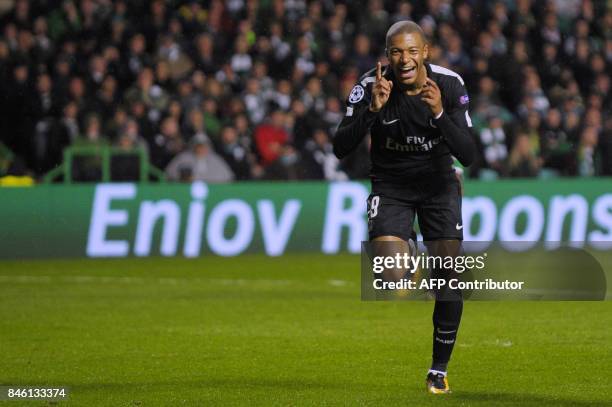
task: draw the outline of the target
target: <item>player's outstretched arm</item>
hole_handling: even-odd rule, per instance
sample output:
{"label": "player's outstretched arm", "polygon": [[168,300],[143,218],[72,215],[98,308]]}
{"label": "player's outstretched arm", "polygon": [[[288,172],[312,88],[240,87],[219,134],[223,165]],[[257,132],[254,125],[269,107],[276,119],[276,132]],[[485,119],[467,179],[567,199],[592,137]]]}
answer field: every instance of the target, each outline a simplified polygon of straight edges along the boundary
{"label": "player's outstretched arm", "polygon": [[334,153],[339,159],[343,158],[356,149],[370,129],[376,118],[378,113],[388,101],[393,85],[392,81],[385,79],[382,74],[382,65],[379,61],[376,68],[376,79],[370,92],[359,84],[354,86],[348,99],[347,108],[347,113],[340,125],[333,140]]}
{"label": "player's outstretched arm", "polygon": [[446,143],[448,145],[452,155],[456,157],[463,166],[469,166],[473,163],[475,156],[475,144],[469,128],[465,125],[459,124],[465,120],[463,112],[452,112],[449,114],[443,113],[441,117],[436,121],[436,125],[440,128]]}
{"label": "player's outstretched arm", "polygon": [[377,117],[377,113],[371,111],[366,107],[353,108],[349,106],[348,109],[354,109],[351,116],[345,116],[337,130],[333,140],[333,153],[340,159],[345,157],[357,148],[368,132]]}
{"label": "player's outstretched arm", "polygon": [[471,165],[474,160],[476,147],[471,133],[469,127],[470,125],[467,110],[467,100],[465,105],[460,105],[459,99],[464,95],[467,99],[467,94],[463,86],[458,86],[460,89],[455,90],[451,99],[455,105],[449,107],[448,111],[445,111],[442,106],[441,90],[435,82],[428,77],[422,93],[422,100],[428,104],[435,118],[434,123],[440,130],[444,139],[450,150],[452,155],[456,157],[462,165],[467,166]]}

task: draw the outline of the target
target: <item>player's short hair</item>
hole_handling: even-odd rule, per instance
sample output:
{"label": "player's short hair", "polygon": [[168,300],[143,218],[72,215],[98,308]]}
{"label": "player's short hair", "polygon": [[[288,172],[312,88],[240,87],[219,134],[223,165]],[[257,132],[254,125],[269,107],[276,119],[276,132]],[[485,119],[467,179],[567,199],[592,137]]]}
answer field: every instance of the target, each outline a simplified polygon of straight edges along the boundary
{"label": "player's short hair", "polygon": [[388,30],[386,34],[386,40],[385,45],[387,49],[391,38],[399,34],[407,34],[418,33],[421,37],[424,44],[426,43],[426,37],[422,29],[418,24],[413,21],[407,20],[399,21],[393,24]]}

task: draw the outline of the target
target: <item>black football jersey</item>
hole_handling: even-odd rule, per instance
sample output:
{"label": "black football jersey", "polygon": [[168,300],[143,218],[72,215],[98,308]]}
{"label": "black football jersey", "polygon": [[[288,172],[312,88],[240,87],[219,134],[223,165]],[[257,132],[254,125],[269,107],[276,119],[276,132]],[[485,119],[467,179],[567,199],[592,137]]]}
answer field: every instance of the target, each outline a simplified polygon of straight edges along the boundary
{"label": "black football jersey", "polygon": [[[469,165],[473,158],[474,142],[470,129],[472,125],[468,111],[469,99],[463,80],[458,74],[444,67],[426,63],[427,76],[437,83],[441,93],[443,109],[443,115],[436,119],[427,104],[421,100],[421,95],[410,96],[399,90],[399,86],[394,86],[388,101],[380,111],[376,113],[369,111],[372,88],[376,78],[376,67],[362,76],[352,89],[346,103],[346,113],[334,138],[334,152],[341,158],[351,152],[363,139],[369,130],[371,137],[371,179],[381,181],[408,182],[418,177],[436,174],[447,174],[452,172],[452,155],[456,156],[462,164]],[[393,73],[389,67],[385,67],[382,75],[387,79],[394,81]]]}

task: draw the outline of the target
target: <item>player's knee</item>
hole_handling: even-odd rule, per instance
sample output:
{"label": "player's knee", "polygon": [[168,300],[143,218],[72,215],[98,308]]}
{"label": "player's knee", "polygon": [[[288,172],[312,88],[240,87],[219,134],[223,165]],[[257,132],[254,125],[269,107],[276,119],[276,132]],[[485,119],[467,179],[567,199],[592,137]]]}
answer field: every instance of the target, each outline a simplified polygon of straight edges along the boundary
{"label": "player's knee", "polygon": [[[464,255],[462,241],[457,239],[450,239],[446,240],[439,240],[426,243],[430,256],[443,259],[449,257],[456,258]],[[448,282],[452,279],[457,279],[461,278],[461,274],[457,272],[453,266],[445,266],[446,262],[439,262],[431,271],[432,278],[443,279]],[[458,289],[451,289],[449,283],[439,288],[434,289],[435,299],[442,301],[462,301],[462,292]],[[454,261],[449,264],[454,265]]]}
{"label": "player's knee", "polygon": [[[399,237],[390,235],[375,237],[371,243],[374,256],[378,257],[398,259],[398,255],[402,259],[406,256],[410,256],[414,253],[413,245]],[[402,267],[394,267],[385,267],[384,271],[380,274],[384,281],[395,282],[399,281],[406,277],[408,270]]]}
{"label": "player's knee", "polygon": [[445,257],[447,256],[456,257],[463,254],[463,250],[462,241],[458,239],[445,239],[441,240],[429,241],[425,243],[428,249],[430,255],[435,256]]}
{"label": "player's knee", "polygon": [[405,242],[405,240],[399,237],[390,235],[385,235],[387,236],[379,236],[372,239],[373,242]]}

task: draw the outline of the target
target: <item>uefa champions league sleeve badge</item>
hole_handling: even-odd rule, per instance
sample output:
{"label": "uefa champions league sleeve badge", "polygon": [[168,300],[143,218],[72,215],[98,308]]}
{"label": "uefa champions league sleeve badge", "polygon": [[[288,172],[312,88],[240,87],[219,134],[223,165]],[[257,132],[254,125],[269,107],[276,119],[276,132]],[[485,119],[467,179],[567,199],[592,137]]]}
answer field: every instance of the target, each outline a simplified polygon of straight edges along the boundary
{"label": "uefa champions league sleeve badge", "polygon": [[357,103],[362,100],[365,94],[365,92],[364,88],[360,85],[355,85],[352,89],[349,96],[348,101],[353,104]]}

